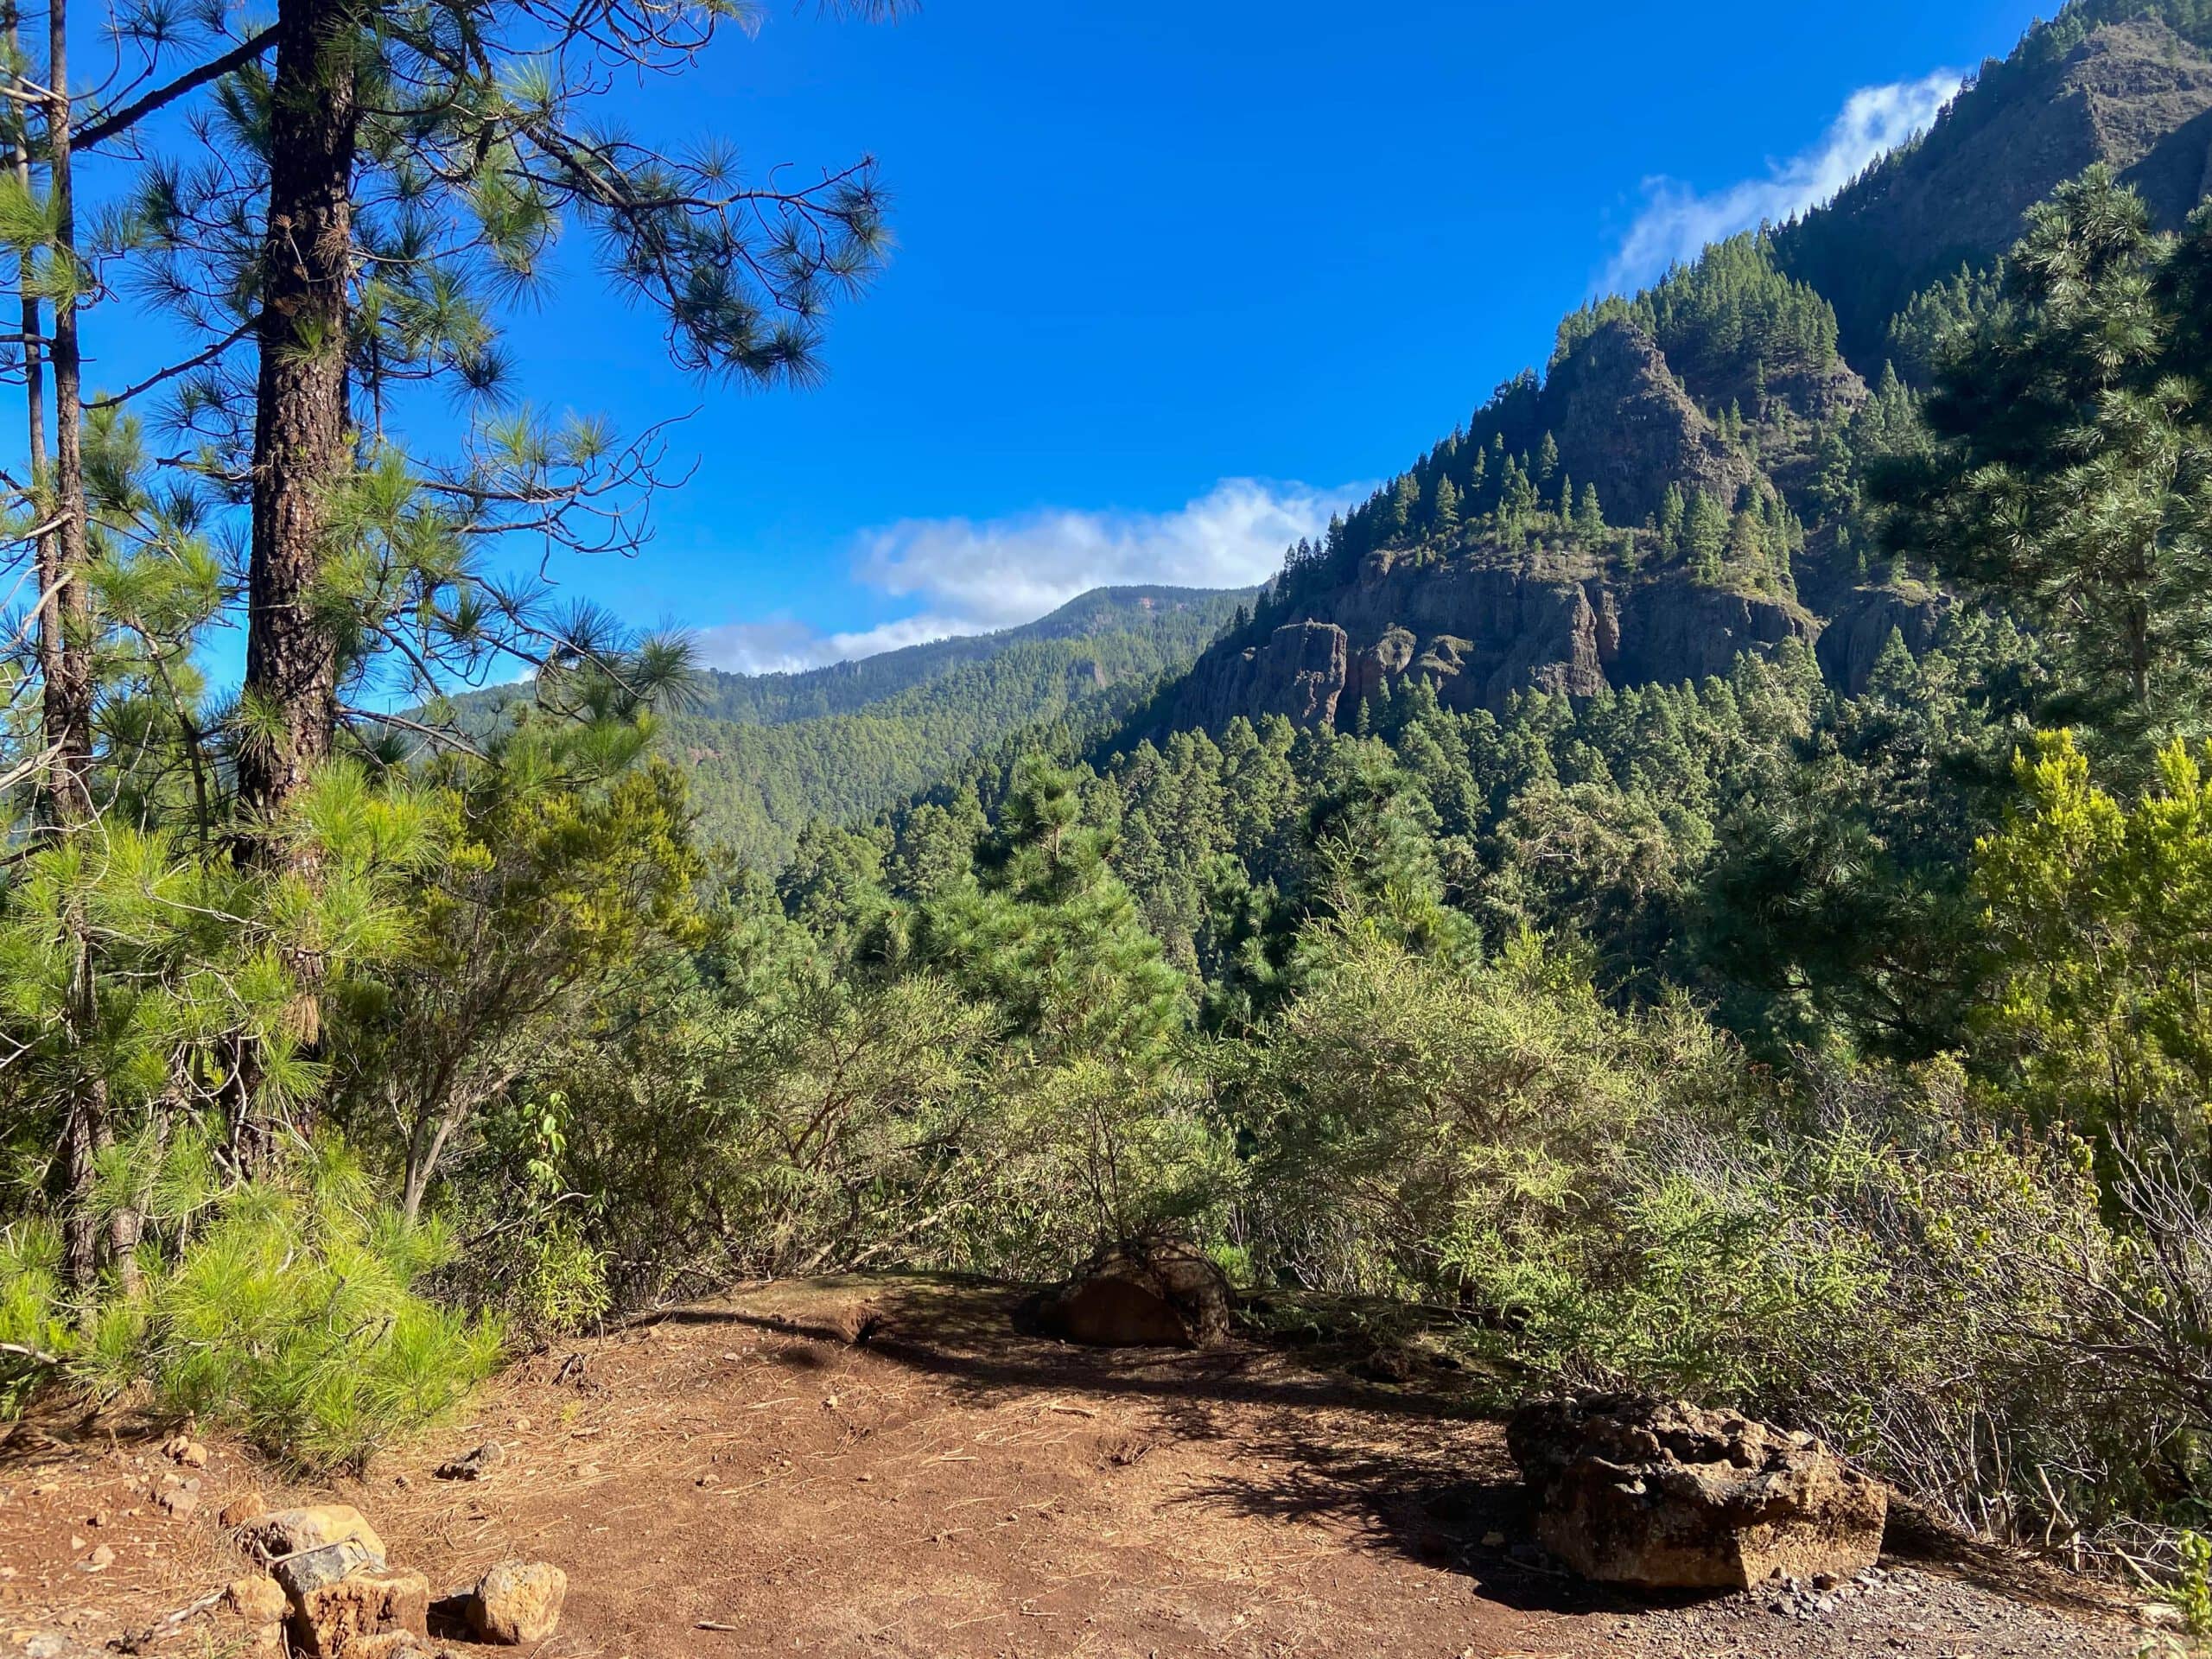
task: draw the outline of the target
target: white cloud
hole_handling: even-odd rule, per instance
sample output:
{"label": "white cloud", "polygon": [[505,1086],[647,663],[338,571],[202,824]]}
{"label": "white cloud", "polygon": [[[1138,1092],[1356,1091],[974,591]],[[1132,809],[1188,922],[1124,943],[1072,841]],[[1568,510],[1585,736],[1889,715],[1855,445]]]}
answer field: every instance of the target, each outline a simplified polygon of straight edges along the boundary
{"label": "white cloud", "polygon": [[952,636],[992,631],[1034,620],[1085,591],[1101,586],[1154,584],[1214,588],[1253,585],[1274,573],[1288,544],[1321,532],[1331,515],[1363,497],[1372,486],[1325,489],[1232,478],[1175,511],[1151,512],[1050,509],[1001,519],[912,519],[864,531],[855,539],[854,572],[858,582],[887,595],[921,601],[918,613],[861,632],[825,633],[786,618],[702,630],[697,642],[706,662],[740,672],[791,671]]}
{"label": "white cloud", "polygon": [[1660,176],[1645,180],[1646,204],[1607,269],[1603,284],[1612,292],[1631,293],[1659,277],[1674,264],[1692,261],[1704,246],[1765,222],[1779,223],[1834,196],[1870,162],[1925,130],[1962,84],[1957,71],[1940,70],[1916,80],[1866,87],[1854,92],[1817,147],[1789,161],[1770,163],[1767,174],[1703,195],[1673,178]]}

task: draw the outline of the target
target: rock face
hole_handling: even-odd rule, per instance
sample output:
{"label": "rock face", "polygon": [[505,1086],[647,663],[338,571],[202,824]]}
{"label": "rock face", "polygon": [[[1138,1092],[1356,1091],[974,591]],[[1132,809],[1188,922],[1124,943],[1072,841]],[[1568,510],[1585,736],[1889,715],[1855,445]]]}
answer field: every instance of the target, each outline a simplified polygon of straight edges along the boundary
{"label": "rock face", "polygon": [[1586,1579],[1644,1588],[1743,1589],[1775,1574],[1802,1578],[1861,1572],[1878,1560],[1889,1500],[1886,1488],[1853,1469],[1817,1441],[1732,1413],[1613,1395],[1544,1398],[1522,1409],[1509,1426],[1508,1446],[1538,1499],[1538,1541]]}
{"label": "rock face", "polygon": [[1370,557],[1357,582],[1326,596],[1327,620],[1311,618],[1282,626],[1260,647],[1215,646],[1172,692],[1159,714],[1160,732],[1198,726],[1217,733],[1239,715],[1255,721],[1276,714],[1300,727],[1346,727],[1363,701],[1415,677],[1430,681],[1446,708],[1500,710],[1515,691],[1541,690],[1585,696],[1630,685],[1691,681],[1726,673],[1739,653],[1818,637],[1818,620],[1790,601],[1741,595],[1671,577],[1620,589],[1601,580],[1540,579],[1510,569],[1465,563],[1421,564],[1397,562],[1386,553]]}
{"label": "rock face", "polygon": [[1876,665],[1893,634],[1901,636],[1907,649],[1917,657],[1929,646],[1953,602],[1948,595],[1935,590],[1911,595],[1888,588],[1864,588],[1851,594],[1819,637],[1816,652],[1825,679],[1853,697],[1866,692]]}
{"label": "rock face", "polygon": [[1814,283],[1836,301],[1846,353],[1869,375],[1879,371],[1886,322],[1912,293],[1967,266],[1983,267],[2018,238],[2029,208],[2094,162],[2104,162],[2141,192],[2162,228],[2174,228],[2205,194],[2212,140],[2212,60],[2158,19],[2142,18],[2097,28],[2066,53],[2038,58],[2028,48],[1963,97],[1921,143],[1873,169],[1824,207],[1777,235],[1783,269]]}
{"label": "rock face", "polygon": [[1301,726],[1325,726],[1333,722],[1347,675],[1346,637],[1344,629],[1328,622],[1307,621],[1277,628],[1263,644],[1236,652],[1217,645],[1202,656],[1181,686],[1181,702],[1193,709],[1250,713],[1281,713]]}
{"label": "rock face", "polygon": [[1544,421],[1558,442],[1562,466],[1576,480],[1593,483],[1613,522],[1633,524],[1657,513],[1669,483],[1704,491],[1731,508],[1757,476],[1749,457],[1726,444],[1648,335],[1629,322],[1616,321],[1599,328],[1560,363],[1543,391]]}
{"label": "rock face", "polygon": [[1116,1246],[1102,1252],[1063,1286],[1040,1298],[1035,1311],[1039,1327],[1065,1340],[1095,1346],[1210,1346],[1228,1335],[1230,1288],[1220,1268],[1194,1246],[1178,1239],[1157,1238]]}

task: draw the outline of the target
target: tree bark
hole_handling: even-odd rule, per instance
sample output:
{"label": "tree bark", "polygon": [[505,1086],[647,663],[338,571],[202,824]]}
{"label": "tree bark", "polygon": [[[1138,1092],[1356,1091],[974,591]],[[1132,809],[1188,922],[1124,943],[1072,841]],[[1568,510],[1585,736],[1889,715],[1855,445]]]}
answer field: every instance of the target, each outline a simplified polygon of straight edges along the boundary
{"label": "tree bark", "polygon": [[[54,450],[46,515],[55,525],[36,545],[41,601],[38,621],[44,735],[51,753],[43,809],[51,832],[73,836],[93,822],[92,767],[94,603],[87,580],[89,537],[82,454],[81,357],[77,302],[66,283],[55,303],[50,360],[54,399]],[[98,1274],[99,1236],[94,1192],[97,1157],[112,1142],[105,1079],[90,1065],[79,1065],[70,1077],[62,1135],[64,1260],[72,1285],[88,1290]],[[74,263],[74,207],[66,0],[52,0],[49,9],[48,99],[44,103],[56,261]],[[62,1013],[65,1038],[73,1061],[87,1052],[98,1013],[90,931],[79,905],[72,898],[63,904],[62,926],[73,963]],[[27,413],[32,427],[35,478],[42,468],[43,424],[38,374],[33,367]],[[26,321],[35,322],[37,302],[25,295]]]}
{"label": "tree bark", "polygon": [[258,332],[260,356],[253,478],[244,741],[237,765],[238,802],[249,822],[267,824],[293,798],[331,747],[336,717],[337,640],[317,607],[328,494],[353,466],[346,365],[353,181],[359,116],[354,73],[354,18],[349,0],[280,0],[269,139],[270,168]]}
{"label": "tree bark", "polygon": [[[257,329],[259,353],[248,590],[248,639],[236,777],[242,861],[315,878],[313,854],[284,847],[267,833],[331,750],[335,728],[338,642],[317,592],[327,554],[326,518],[329,496],[353,464],[346,359],[353,178],[359,119],[355,67],[358,25],[351,0],[279,0],[269,132],[270,182]],[[234,1044],[228,1105],[233,1159],[243,1173],[265,1173],[275,1161],[280,1129],[258,1104],[262,1065],[253,1043]],[[310,1033],[317,1021],[321,961],[306,950],[285,953],[299,986],[298,1015]]]}

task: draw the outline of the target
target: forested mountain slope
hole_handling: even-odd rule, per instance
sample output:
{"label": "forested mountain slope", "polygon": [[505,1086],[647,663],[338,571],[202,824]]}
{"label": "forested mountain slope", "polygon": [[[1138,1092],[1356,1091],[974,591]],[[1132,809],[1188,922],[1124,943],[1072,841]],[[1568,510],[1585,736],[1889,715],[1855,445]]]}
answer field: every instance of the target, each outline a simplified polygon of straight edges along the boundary
{"label": "forested mountain slope", "polygon": [[762,726],[855,712],[1021,645],[1043,642],[1078,642],[1127,634],[1150,639],[1170,656],[1185,639],[1204,642],[1205,631],[1219,625],[1249,593],[1159,586],[1128,586],[1091,589],[1034,621],[999,631],[931,641],[801,671],[742,674],[710,670],[700,677],[695,715]]}
{"label": "forested mountain slope", "polygon": [[1036,622],[990,634],[934,642],[803,673],[747,677],[712,671],[702,677],[698,702],[662,722],[663,750],[687,771],[702,838],[766,869],[779,867],[810,818],[862,819],[937,780],[966,759],[1030,724],[1107,711],[1190,664],[1252,594],[1156,587],[1095,589]]}
{"label": "forested mountain slope", "polygon": [[2038,27],[1948,107],[1929,134],[1873,168],[1833,203],[1790,225],[1733,238],[1633,299],[1610,298],[1567,318],[1545,375],[1525,372],[1316,544],[1300,543],[1247,625],[1217,644],[1134,721],[1128,740],[1280,715],[1299,726],[1352,727],[1363,705],[1424,680],[1447,709],[1503,711],[1519,692],[1597,692],[1720,675],[1745,650],[1770,655],[1787,640],[1812,645],[1831,684],[1859,692],[1894,631],[1917,650],[1933,639],[1948,600],[1870,550],[1873,537],[1859,506],[1864,467],[1911,424],[1910,383],[1924,372],[1942,333],[1994,302],[1993,263],[2020,233],[2026,212],[2062,181],[2101,162],[2143,195],[2157,224],[2177,226],[2212,184],[2212,11],[2204,0],[2091,0]]}
{"label": "forested mountain slope", "polygon": [[1895,351],[1891,321],[1923,289],[1961,271],[1983,273],[2023,232],[2025,213],[2063,181],[2101,162],[2141,194],[2163,228],[2177,228],[2212,183],[2212,6],[2201,0],[2086,0],[2031,31],[2005,60],[1990,61],[1923,138],[1881,160],[1832,202],[1777,233],[1776,253],[1782,270],[1815,285],[1837,308],[1845,355],[1870,375]]}

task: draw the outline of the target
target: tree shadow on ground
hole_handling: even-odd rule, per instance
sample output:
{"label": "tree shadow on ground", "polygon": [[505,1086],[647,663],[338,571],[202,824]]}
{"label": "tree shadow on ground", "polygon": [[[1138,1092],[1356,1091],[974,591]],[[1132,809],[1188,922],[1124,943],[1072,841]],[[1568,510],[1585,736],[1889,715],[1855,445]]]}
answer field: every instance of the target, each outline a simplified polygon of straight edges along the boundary
{"label": "tree shadow on ground", "polygon": [[[1500,1418],[1497,1400],[1477,1397],[1464,1377],[1427,1376],[1406,1383],[1378,1384],[1329,1368],[1348,1356],[1311,1346],[1290,1347],[1244,1339],[1206,1351],[1090,1349],[1041,1337],[1022,1328],[1023,1288],[950,1274],[835,1281],[849,1304],[804,1316],[725,1304],[670,1309],[639,1323],[740,1326],[808,1341],[843,1344],[992,1399],[1072,1391],[1145,1402],[1158,1413],[1162,1433],[1187,1440],[1234,1442],[1240,1471],[1173,1500],[1291,1522],[1319,1522],[1350,1529],[1374,1546],[1463,1574],[1483,1597],[1521,1611],[1573,1614],[1629,1613],[1707,1600],[1704,1593],[1635,1594],[1586,1582],[1554,1567],[1534,1545],[1530,1503],[1499,1437],[1470,1449],[1465,1430]],[[2108,1606],[2069,1573],[2031,1555],[1966,1540],[1908,1510],[1885,1559],[1946,1574],[2018,1599],[2075,1610]]]}

